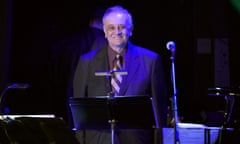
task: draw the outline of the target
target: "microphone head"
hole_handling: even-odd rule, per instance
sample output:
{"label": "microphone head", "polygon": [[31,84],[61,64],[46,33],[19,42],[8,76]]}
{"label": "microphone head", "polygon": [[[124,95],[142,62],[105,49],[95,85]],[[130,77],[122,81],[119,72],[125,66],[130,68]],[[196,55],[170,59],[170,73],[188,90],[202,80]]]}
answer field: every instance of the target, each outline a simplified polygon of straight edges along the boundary
{"label": "microphone head", "polygon": [[176,46],[175,42],[171,41],[167,42],[166,46],[168,50],[174,51],[175,49],[176,51]]}

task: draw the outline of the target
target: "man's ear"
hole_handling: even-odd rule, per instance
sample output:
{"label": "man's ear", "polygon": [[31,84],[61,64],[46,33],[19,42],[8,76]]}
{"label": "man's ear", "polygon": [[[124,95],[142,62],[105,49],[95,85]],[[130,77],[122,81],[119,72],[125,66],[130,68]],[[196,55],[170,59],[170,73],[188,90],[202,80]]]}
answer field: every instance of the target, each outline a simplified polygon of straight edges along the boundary
{"label": "man's ear", "polygon": [[105,38],[107,38],[106,34],[107,32],[106,33],[106,28],[104,26],[103,29]]}
{"label": "man's ear", "polygon": [[130,30],[129,36],[132,36],[132,33],[134,28],[135,27],[131,26],[129,32]]}

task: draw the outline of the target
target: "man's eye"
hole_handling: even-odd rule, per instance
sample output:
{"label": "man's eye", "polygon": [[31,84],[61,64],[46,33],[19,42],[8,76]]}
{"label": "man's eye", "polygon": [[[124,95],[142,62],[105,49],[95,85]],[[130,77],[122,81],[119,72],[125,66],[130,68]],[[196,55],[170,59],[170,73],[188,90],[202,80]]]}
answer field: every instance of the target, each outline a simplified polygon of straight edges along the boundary
{"label": "man's eye", "polygon": [[125,29],[125,26],[124,25],[120,25],[119,28],[119,30],[121,30]]}
{"label": "man's eye", "polygon": [[108,27],[108,30],[112,30],[116,29],[112,26]]}
{"label": "man's eye", "polygon": [[112,31],[119,30],[121,31],[127,28],[126,27],[125,25],[118,25],[116,26],[109,26],[108,25],[107,30]]}

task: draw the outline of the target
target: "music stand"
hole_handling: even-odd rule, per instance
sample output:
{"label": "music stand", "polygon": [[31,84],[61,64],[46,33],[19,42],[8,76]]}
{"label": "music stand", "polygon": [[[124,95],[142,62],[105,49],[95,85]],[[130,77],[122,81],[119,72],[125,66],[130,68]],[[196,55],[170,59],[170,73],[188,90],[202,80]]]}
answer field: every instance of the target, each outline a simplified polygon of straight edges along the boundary
{"label": "music stand", "polygon": [[157,121],[155,118],[155,111],[153,108],[152,98],[148,96],[119,96],[112,98],[108,96],[97,96],[99,97],[77,98],[71,97],[69,100],[69,104],[72,114],[74,126],[74,130],[87,129],[111,129],[112,134],[111,139],[113,144],[114,142],[115,129],[151,129],[157,127]]}

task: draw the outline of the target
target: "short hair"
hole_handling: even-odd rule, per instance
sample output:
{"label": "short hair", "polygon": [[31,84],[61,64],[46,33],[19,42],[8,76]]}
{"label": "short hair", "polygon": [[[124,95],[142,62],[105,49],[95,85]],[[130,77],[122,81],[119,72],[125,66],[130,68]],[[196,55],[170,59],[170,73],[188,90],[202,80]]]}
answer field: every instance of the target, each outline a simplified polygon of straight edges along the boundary
{"label": "short hair", "polygon": [[124,14],[128,16],[128,22],[129,26],[133,26],[133,21],[131,13],[126,9],[119,5],[115,5],[117,6],[113,6],[107,9],[104,14],[102,20],[103,24],[105,20],[108,15],[114,12],[119,12]]}

